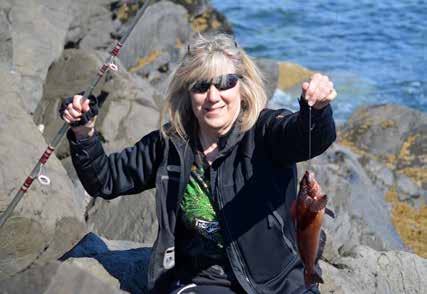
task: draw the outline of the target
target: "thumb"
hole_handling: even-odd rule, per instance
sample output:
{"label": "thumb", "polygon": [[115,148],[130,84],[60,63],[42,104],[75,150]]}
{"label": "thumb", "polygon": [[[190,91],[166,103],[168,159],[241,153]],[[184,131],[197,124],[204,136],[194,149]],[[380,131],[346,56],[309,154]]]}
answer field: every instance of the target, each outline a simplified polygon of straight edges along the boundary
{"label": "thumb", "polygon": [[304,82],[302,85],[302,89],[305,94],[305,91],[307,91],[309,87],[309,83],[308,82]]}
{"label": "thumb", "polygon": [[90,109],[89,103],[90,103],[89,99],[86,99],[82,104],[82,112],[84,113],[89,111]]}

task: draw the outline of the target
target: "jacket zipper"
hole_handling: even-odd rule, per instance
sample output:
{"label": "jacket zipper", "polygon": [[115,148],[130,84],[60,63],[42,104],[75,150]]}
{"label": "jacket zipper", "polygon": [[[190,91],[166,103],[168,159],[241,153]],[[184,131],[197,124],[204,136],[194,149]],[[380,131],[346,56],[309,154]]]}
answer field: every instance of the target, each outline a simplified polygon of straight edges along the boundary
{"label": "jacket zipper", "polygon": [[[235,242],[231,240],[231,233],[228,228],[226,218],[224,214],[222,214],[222,215],[224,219],[224,226],[229,236],[231,241],[231,245],[235,253],[238,260],[240,266],[243,271],[246,280],[249,284],[249,285],[255,292],[256,294],[256,290],[252,282],[249,277],[249,275],[244,264],[243,263],[242,258]],[[216,184],[217,188],[218,202],[220,205],[219,209],[223,209],[224,205],[222,199],[219,187],[220,177],[220,173],[218,168],[217,173],[217,182]]]}

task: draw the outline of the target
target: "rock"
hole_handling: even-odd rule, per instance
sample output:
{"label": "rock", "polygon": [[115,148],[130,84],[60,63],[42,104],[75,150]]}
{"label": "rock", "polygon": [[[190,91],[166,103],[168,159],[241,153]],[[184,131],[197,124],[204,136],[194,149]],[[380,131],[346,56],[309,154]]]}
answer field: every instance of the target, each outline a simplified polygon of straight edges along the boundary
{"label": "rock", "polygon": [[[427,160],[425,154],[427,154],[427,116],[422,112],[399,105],[377,105],[373,106],[363,106],[357,109],[346,124],[341,127],[339,131],[338,142],[350,148],[359,155],[358,160],[367,171],[370,177],[385,190],[385,197],[392,205],[391,215],[393,223],[409,248],[421,256],[427,257],[427,246],[425,241],[427,237],[427,223],[421,220],[427,215]],[[392,172],[394,180],[390,181],[389,173],[377,173],[379,165],[383,165]],[[398,201],[405,201],[405,205]],[[412,205],[412,208],[406,204]]]}
{"label": "rock", "polygon": [[74,264],[61,263],[57,261],[53,261],[44,265],[36,265],[27,270],[18,274],[11,278],[0,281],[1,287],[1,293],[8,294],[67,294],[82,293],[105,294],[112,294],[127,293],[109,285],[90,273],[90,271],[80,268]]}
{"label": "rock", "polygon": [[283,91],[287,91],[294,87],[299,87],[299,94],[301,91],[301,86],[302,82],[309,79],[314,72],[294,63],[286,62],[279,62],[279,75],[277,87]]}
{"label": "rock", "polygon": [[63,48],[65,36],[71,19],[68,12],[71,0],[9,0],[1,4],[2,18],[4,24],[6,14],[6,19],[9,29],[6,29],[6,43],[1,45],[7,49],[5,52],[6,56],[10,56],[10,48],[13,48],[13,59],[9,59],[9,64],[11,60],[11,69],[17,72],[20,78],[19,85],[22,102],[22,106],[30,113],[34,111],[42,96],[42,87],[50,64],[61,55]]}
{"label": "rock", "polygon": [[79,48],[105,50],[111,49],[114,43],[111,35],[115,34],[116,30],[112,18],[112,14],[109,8],[111,3],[111,0],[100,0],[84,1],[81,0],[72,2],[69,12],[72,16],[72,20],[66,36],[66,48]]}
{"label": "rock", "polygon": [[122,289],[131,293],[145,293],[147,285],[147,278],[149,258],[152,250],[144,244],[134,242],[109,240],[99,237],[93,233],[89,233],[69,252],[61,259],[67,263],[74,264],[97,277],[113,287]]}
{"label": "rock", "polygon": [[183,45],[188,39],[191,29],[187,20],[188,16],[187,11],[181,6],[167,1],[163,1],[151,5],[136,25],[132,33],[121,50],[120,58],[124,65],[131,72],[138,72],[145,66],[154,63],[156,71],[169,62],[177,62],[181,58],[184,51]]}
{"label": "rock", "polygon": [[404,293],[409,294],[424,293],[427,288],[427,280],[424,278],[427,273],[427,260],[414,254],[398,251],[378,252],[366,246],[358,246],[354,248],[349,256],[340,258],[333,265],[320,261],[320,265],[323,271],[323,278],[325,283],[320,285],[320,289],[322,293],[360,293],[367,294],[371,293],[380,294]]}
{"label": "rock", "polygon": [[11,69],[13,57],[13,47],[12,40],[11,25],[9,17],[10,8],[8,9],[0,9],[0,69],[9,70]]}
{"label": "rock", "polygon": [[88,224],[93,232],[97,233],[110,239],[123,240],[129,240],[148,244],[151,246],[154,242],[157,236],[157,232],[158,226],[155,207],[155,190],[149,190],[136,195],[129,195],[108,201],[101,199],[96,199],[93,205],[88,211]]}
{"label": "rock", "polygon": [[[85,233],[86,227],[77,202],[77,195],[62,166],[53,154],[45,167],[45,173],[53,180],[49,186],[42,186],[35,180],[33,184],[20,202],[11,216],[0,230],[0,280],[11,276],[21,271],[37,261],[41,263],[58,258],[71,248]],[[19,83],[13,74],[0,70],[0,86],[3,90],[0,96],[0,134],[2,141],[0,148],[1,175],[0,180],[0,213],[3,213],[30,172],[32,168],[43,153],[47,145],[31,118],[19,104]]]}
{"label": "rock", "polygon": [[342,144],[348,146],[366,159],[372,159],[380,161],[390,168],[398,173],[407,175],[415,180],[417,184],[425,190],[427,189],[427,161],[425,154],[427,154],[427,116],[422,112],[402,106],[394,105],[377,105],[375,106],[363,106],[357,109],[346,124],[340,129],[338,141]]}
{"label": "rock", "polygon": [[264,89],[266,90],[266,95],[267,93],[268,100],[270,100],[274,93],[277,87],[279,75],[279,67],[277,62],[273,60],[262,58],[257,58],[259,59],[255,59],[255,63],[259,68],[264,76],[265,81],[265,85]]}

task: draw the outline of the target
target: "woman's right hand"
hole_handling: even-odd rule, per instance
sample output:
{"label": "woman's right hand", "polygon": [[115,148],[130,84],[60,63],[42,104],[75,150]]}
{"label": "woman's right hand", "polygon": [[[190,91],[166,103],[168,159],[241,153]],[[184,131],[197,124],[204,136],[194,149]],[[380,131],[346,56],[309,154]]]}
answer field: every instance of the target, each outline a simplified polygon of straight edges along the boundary
{"label": "woman's right hand", "polygon": [[[74,95],[72,103],[69,103],[63,113],[63,118],[68,124],[75,122],[80,121],[83,114],[90,110],[89,99],[87,99],[82,103],[83,96],[79,95]],[[97,116],[93,116],[84,126],[71,127],[77,139],[81,139],[85,138],[90,137],[94,134],[95,122]]]}

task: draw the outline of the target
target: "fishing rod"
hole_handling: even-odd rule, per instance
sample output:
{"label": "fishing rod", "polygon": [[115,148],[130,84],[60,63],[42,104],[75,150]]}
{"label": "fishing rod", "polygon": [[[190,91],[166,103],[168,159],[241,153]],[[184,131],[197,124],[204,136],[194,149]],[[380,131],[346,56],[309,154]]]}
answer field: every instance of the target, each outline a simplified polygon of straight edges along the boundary
{"label": "fishing rod", "polygon": [[[64,123],[44,152],[35,166],[4,212],[0,217],[0,230],[14,210],[35,179],[37,178],[40,183],[44,185],[50,185],[50,180],[47,176],[42,174],[44,166],[59,143],[69,128],[69,123]],[[115,45],[106,61],[99,70],[96,77],[88,88],[83,94],[82,103],[88,99],[101,79],[109,70],[116,71],[118,70],[115,60],[124,44],[139,20],[145,12],[148,7],[151,0],[147,0],[138,12],[135,17],[132,24],[119,41]]]}

